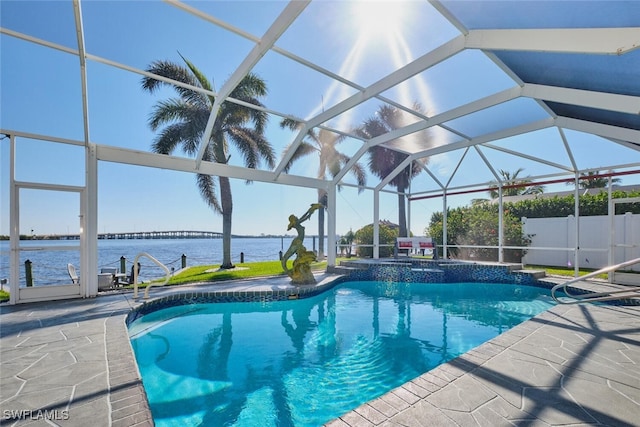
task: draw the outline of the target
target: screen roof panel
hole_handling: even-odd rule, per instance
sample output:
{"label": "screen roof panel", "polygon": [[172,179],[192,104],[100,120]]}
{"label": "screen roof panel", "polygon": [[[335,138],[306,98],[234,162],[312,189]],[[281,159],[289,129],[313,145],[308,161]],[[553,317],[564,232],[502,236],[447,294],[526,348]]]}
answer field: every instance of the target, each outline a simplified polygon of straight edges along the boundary
{"label": "screen roof panel", "polygon": [[446,123],[450,127],[471,137],[477,137],[482,135],[516,127],[525,124],[545,119],[549,117],[548,113],[535,101],[527,98],[519,98],[483,110],[475,113],[464,116]]}
{"label": "screen roof panel", "polygon": [[[640,154],[633,144],[640,144],[640,125],[635,104],[640,105],[640,48],[640,1],[519,1],[299,2],[100,2],[77,0],[83,20],[75,20],[73,0],[52,2],[2,2],[2,124],[12,130],[74,137],[121,149],[111,160],[131,157],[129,141],[136,140],[136,150],[149,150],[154,136],[145,123],[130,122],[146,120],[155,100],[168,99],[168,90],[153,97],[141,90],[138,83],[151,61],[165,59],[180,63],[180,53],[193,62],[213,83],[221,101],[230,93],[225,83],[239,81],[251,71],[266,79],[269,95],[260,100],[271,117],[268,131],[280,162],[273,174],[256,175],[278,181],[287,159],[287,147],[304,139],[304,132],[322,127],[350,133],[384,104],[411,112],[416,100],[425,108],[401,129],[368,142],[354,139],[348,153],[366,160],[366,147],[380,144],[415,157],[439,156],[544,128],[574,129],[604,136],[632,147],[625,161],[640,163]],[[47,112],[40,113],[39,120],[30,120],[36,107],[20,101],[20,88],[25,88],[43,106],[58,105],[64,100],[65,116],[58,127],[41,126]],[[284,132],[277,128],[281,117],[299,117],[305,126],[300,132]],[[587,42],[603,38],[607,46],[620,42],[630,49],[620,53],[590,49]],[[383,3],[390,7],[379,22],[372,10]],[[47,85],[32,73],[38,69],[47,69]],[[577,39],[577,30],[590,32],[587,41]],[[249,171],[234,172],[234,177],[253,176]],[[314,175],[306,169],[297,172],[307,178]],[[77,46],[79,39],[85,42],[86,54]],[[430,138],[420,137],[425,128]],[[231,162],[239,166],[237,154]],[[90,119],[82,124],[83,113]]]}
{"label": "screen roof panel", "polygon": [[1,88],[0,93],[0,122],[2,127],[25,130],[44,135],[53,135],[65,138],[82,138],[82,122],[81,89],[78,83],[78,59],[74,56],[63,52],[9,37],[0,34],[0,64],[11,64],[10,67],[3,68],[0,77]]}
{"label": "screen roof panel", "polygon": [[[483,1],[479,2],[457,1],[443,1],[443,5],[463,30],[526,29],[586,29],[640,27],[640,1],[557,1],[553,2],[523,1]],[[551,52],[510,49],[490,51],[499,63],[517,78],[526,83],[596,92],[635,96],[640,96],[640,80],[637,75],[640,68],[640,49],[637,49],[640,32],[638,28],[636,41],[629,40],[630,50],[618,55],[608,54],[581,53],[578,46],[576,52]],[[565,102],[549,101],[544,104],[556,115],[638,130],[638,115],[572,104],[570,96]]]}
{"label": "screen roof panel", "polygon": [[417,101],[423,106],[429,117],[470,102],[476,99],[486,97],[515,86],[515,82],[484,54],[477,50],[465,50],[390,89],[382,94],[405,106],[410,107]]}
{"label": "screen roof panel", "polygon": [[599,0],[565,1],[542,1],[536,0],[514,1],[477,1],[445,0],[441,2],[455,17],[463,25],[469,29],[509,29],[518,28],[522,29],[543,28],[595,28],[618,27],[636,27],[640,25],[640,2],[633,0],[621,1]]}
{"label": "screen roof panel", "polygon": [[25,34],[73,49],[77,49],[77,40],[75,28],[73,3],[64,1],[1,1],[0,6],[0,27]]}
{"label": "screen roof panel", "polygon": [[640,130],[640,115],[636,115],[578,106],[552,102],[547,102],[547,104],[557,115],[573,118],[627,128],[631,129]]}
{"label": "screen roof panel", "polygon": [[638,83],[640,72],[640,49],[620,55],[599,55],[538,52],[523,52],[509,51],[495,52],[496,56],[525,82],[600,92],[614,93],[635,96],[640,96],[640,87]]}
{"label": "screen roof panel", "polygon": [[[164,2],[152,1],[148,2],[126,1],[118,2],[93,1],[82,3],[83,21],[86,51],[91,54],[141,70],[146,69],[151,62],[161,60],[168,60],[182,63],[181,55],[191,61],[219,86],[227,79],[253,47],[253,42],[209,22],[204,19],[182,11]],[[165,22],[169,22],[174,27],[181,31],[171,31],[166,28]],[[207,48],[203,49],[205,43]]]}

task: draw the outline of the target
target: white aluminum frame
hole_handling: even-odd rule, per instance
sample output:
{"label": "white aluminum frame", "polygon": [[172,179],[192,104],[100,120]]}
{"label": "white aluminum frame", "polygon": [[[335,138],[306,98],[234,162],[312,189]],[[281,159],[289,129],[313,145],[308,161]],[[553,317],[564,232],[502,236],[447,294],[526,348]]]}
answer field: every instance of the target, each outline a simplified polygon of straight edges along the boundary
{"label": "white aluminum frame", "polygon": [[[9,267],[10,283],[10,304],[94,296],[97,294],[97,262],[96,257],[89,257],[91,236],[86,231],[90,229],[91,215],[87,215],[87,186],[60,185],[43,183],[19,181],[15,179],[16,142],[15,136],[11,134],[10,141],[10,224],[10,263]],[[19,226],[20,210],[20,193],[22,189],[77,193],[80,198],[80,240],[78,246],[47,246],[45,250],[78,250],[80,254],[81,270],[78,284],[38,286],[20,288],[20,251],[25,249],[20,244]],[[97,244],[96,249],[93,253],[97,254]],[[94,211],[93,217],[97,219]],[[97,232],[95,238],[97,243]]]}
{"label": "white aluminum frame", "polygon": [[[472,147],[480,156],[498,184],[501,204],[503,183],[485,155],[486,147],[559,169],[557,174],[527,178],[534,181],[550,176],[575,177],[576,183],[580,173],[566,139],[564,128],[598,135],[638,153],[639,160],[623,165],[608,165],[607,169],[640,167],[640,132],[636,130],[554,115],[543,102],[550,101],[627,114],[637,114],[640,110],[640,97],[525,83],[498,59],[493,51],[507,50],[612,55],[623,55],[640,47],[640,28],[583,28],[492,30],[468,30],[437,0],[429,2],[460,31],[459,35],[385,76],[367,87],[363,87],[320,66],[277,46],[276,42],[306,8],[310,0],[290,1],[262,37],[257,37],[177,0],[165,0],[169,5],[253,42],[254,47],[241,64],[217,93],[179,83],[121,63],[86,52],[80,0],[72,0],[78,49],[74,49],[6,28],[0,28],[1,34],[77,56],[79,61],[84,131],[82,141],[75,141],[48,135],[36,135],[19,130],[0,130],[10,136],[12,147],[16,136],[84,146],[86,150],[85,168],[86,178],[85,187],[74,189],[81,192],[84,241],[81,245],[85,289],[83,297],[97,294],[97,161],[103,161],[209,174],[239,179],[326,190],[328,197],[328,248],[336,248],[336,189],[338,185],[355,186],[342,181],[350,169],[374,146],[433,127],[444,128],[461,138],[456,142],[430,147],[403,147],[409,158],[378,183],[367,188],[373,191],[374,242],[374,257],[379,255],[379,192],[395,192],[384,187],[408,165],[427,157],[458,150],[468,151]],[[86,66],[88,60],[201,92],[215,98],[198,155],[194,158],[167,156],[101,144],[90,139]],[[429,117],[405,107],[382,95],[385,91],[468,49],[479,49],[514,81],[514,87],[487,96]],[[356,93],[315,116],[304,120],[285,113],[244,103],[229,96],[241,79],[249,73],[263,56],[272,51],[325,76],[355,89]],[[277,116],[297,120],[303,125],[273,171],[265,171],[203,161],[202,157],[215,122],[218,109],[223,102],[233,102]],[[363,142],[342,171],[331,180],[285,174],[285,167],[308,132],[316,126]],[[359,136],[327,126],[328,121],[374,97],[416,116],[416,123],[365,141]],[[519,98],[533,99],[549,114],[548,118],[472,137],[446,126],[448,122]],[[551,127],[558,129],[569,158],[569,165],[498,147],[490,142]],[[12,252],[17,239],[19,206],[13,206],[19,199],[17,193],[24,184],[15,182],[12,168],[10,219]],[[458,189],[471,187],[451,187],[452,180],[462,161],[445,184],[424,163],[422,169],[436,184],[446,213],[448,195]],[[445,214],[443,228],[444,234],[443,257],[447,256],[447,226]],[[12,284],[18,262],[11,252]],[[500,216],[500,260],[503,252],[502,216]],[[333,249],[328,251],[329,266],[334,265],[336,255]],[[410,197],[424,193],[412,193],[411,187],[407,192],[409,217],[411,209]]]}

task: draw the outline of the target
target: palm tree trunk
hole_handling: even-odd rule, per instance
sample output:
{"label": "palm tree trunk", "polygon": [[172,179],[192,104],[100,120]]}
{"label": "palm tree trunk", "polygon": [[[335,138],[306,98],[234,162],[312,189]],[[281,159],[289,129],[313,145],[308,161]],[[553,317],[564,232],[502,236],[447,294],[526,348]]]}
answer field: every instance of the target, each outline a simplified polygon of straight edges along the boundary
{"label": "palm tree trunk", "polygon": [[398,193],[398,205],[399,237],[409,237],[408,235],[406,215],[406,198],[404,192],[408,186],[408,176],[405,174],[409,172],[405,168],[405,171],[401,172],[398,178],[399,178],[397,190],[403,194]]}
{"label": "palm tree trunk", "polygon": [[231,240],[233,204],[229,178],[225,177],[219,177],[223,225],[223,259],[221,268],[226,269],[235,268],[231,261]]}
{"label": "palm tree trunk", "polygon": [[399,220],[398,218],[399,224],[399,237],[409,237],[407,233],[406,209],[405,195],[403,194],[398,194],[398,212]]}

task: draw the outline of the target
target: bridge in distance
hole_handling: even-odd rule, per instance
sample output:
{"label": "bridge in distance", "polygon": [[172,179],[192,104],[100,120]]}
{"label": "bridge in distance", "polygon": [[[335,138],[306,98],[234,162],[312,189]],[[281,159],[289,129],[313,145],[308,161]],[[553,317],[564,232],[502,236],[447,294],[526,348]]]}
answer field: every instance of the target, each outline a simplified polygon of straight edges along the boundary
{"label": "bridge in distance", "polygon": [[[218,238],[222,238],[222,232],[206,231],[178,230],[180,231],[150,231],[128,232],[100,233],[98,235],[98,239],[103,240],[115,240],[138,239],[195,239]],[[70,234],[68,235],[61,235],[55,236],[61,240],[78,240],[80,235],[74,234]],[[234,235],[231,237],[244,237]]]}
{"label": "bridge in distance", "polygon": [[[139,239],[220,239],[223,237],[223,232],[209,231],[177,230],[179,231],[149,231],[127,232],[98,233],[98,240],[116,240]],[[26,236],[26,239],[39,240],[79,240],[79,234],[57,234],[51,235]],[[238,235],[232,234],[232,238],[288,238],[293,236],[286,235]],[[307,235],[308,238],[317,238],[317,235]],[[22,234],[20,238],[25,238]]]}

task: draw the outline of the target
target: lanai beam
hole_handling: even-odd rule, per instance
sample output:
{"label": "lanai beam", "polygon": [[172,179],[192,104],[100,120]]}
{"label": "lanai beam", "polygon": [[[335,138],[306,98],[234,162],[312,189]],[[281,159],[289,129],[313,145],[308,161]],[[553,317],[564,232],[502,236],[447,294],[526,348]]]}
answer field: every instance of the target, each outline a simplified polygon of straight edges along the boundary
{"label": "lanai beam", "polygon": [[571,28],[549,29],[503,29],[471,30],[466,37],[465,48],[488,50],[508,50],[598,54],[620,55],[631,51],[640,47],[640,27],[629,27],[627,28]]}
{"label": "lanai beam", "polygon": [[518,86],[491,95],[431,117],[428,121],[420,121],[404,127],[392,131],[371,139],[356,152],[338,175],[333,179],[334,183],[338,183],[348,171],[366,152],[369,148],[428,128],[433,127],[452,120],[508,101],[517,98],[521,93],[521,88]]}
{"label": "lanai beam", "polygon": [[636,96],[625,95],[576,89],[527,83],[523,88],[521,95],[541,100],[581,106],[636,115],[640,113],[640,97]]}
{"label": "lanai beam", "polygon": [[[276,169],[276,175],[280,175],[293,156],[309,129],[311,129],[368,100],[425,70],[437,64],[462,51],[464,47],[464,36],[459,36],[420,57],[414,61],[395,71],[374,83],[362,91],[355,94],[318,115],[305,122]],[[349,168],[353,165],[346,165]]]}
{"label": "lanai beam", "polygon": [[560,127],[601,136],[602,137],[612,140],[617,140],[629,142],[636,144],[640,144],[640,131],[632,129],[589,121],[576,119],[567,117],[558,117],[556,120],[556,125]]}
{"label": "lanai beam", "polygon": [[202,136],[199,151],[196,157],[196,169],[199,169],[205,152],[208,146],[215,124],[218,112],[221,105],[242,80],[253,68],[261,58],[265,55],[278,39],[295,20],[298,16],[309,4],[310,0],[302,1],[291,1],[269,28],[261,40],[257,43],[249,54],[231,76],[223,85],[215,98],[208,121]]}

